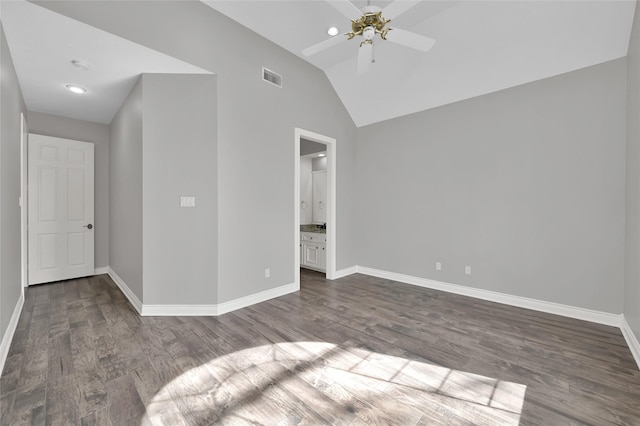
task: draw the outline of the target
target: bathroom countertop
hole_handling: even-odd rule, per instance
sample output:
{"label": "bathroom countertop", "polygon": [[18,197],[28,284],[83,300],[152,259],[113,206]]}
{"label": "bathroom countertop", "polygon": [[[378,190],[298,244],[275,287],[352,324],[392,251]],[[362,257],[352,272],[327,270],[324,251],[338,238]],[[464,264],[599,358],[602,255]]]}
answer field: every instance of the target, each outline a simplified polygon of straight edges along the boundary
{"label": "bathroom countertop", "polygon": [[309,224],[305,224],[307,225],[300,225],[300,232],[312,232],[317,233],[326,234],[326,228],[322,228],[321,225]]}

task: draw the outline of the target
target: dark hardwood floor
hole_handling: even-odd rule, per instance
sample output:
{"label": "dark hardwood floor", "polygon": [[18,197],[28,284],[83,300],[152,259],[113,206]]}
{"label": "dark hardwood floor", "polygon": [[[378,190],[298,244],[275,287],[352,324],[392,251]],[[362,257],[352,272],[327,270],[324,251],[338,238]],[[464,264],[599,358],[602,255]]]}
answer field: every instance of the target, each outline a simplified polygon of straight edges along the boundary
{"label": "dark hardwood floor", "polygon": [[107,275],[27,288],[24,308],[0,382],[1,424],[165,425],[248,424],[283,425],[295,424],[502,425],[640,425],[640,373],[618,329],[355,274],[337,281],[326,281],[321,274],[303,270],[301,291],[217,317],[139,317]]}

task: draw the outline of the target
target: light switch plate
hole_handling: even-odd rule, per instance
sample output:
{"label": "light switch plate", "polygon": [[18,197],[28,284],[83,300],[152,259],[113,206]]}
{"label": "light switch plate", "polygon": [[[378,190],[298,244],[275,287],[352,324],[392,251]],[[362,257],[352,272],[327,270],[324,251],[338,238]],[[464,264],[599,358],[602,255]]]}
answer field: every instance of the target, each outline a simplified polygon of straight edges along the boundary
{"label": "light switch plate", "polygon": [[195,197],[191,196],[181,196],[180,199],[180,207],[195,207]]}

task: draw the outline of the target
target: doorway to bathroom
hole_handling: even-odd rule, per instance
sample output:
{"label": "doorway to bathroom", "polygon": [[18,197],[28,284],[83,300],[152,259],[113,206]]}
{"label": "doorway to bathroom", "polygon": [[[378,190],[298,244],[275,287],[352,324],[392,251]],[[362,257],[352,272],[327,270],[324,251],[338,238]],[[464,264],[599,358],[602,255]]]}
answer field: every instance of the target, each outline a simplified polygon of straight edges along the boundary
{"label": "doorway to bathroom", "polygon": [[336,140],[332,138],[302,129],[296,128],[295,133],[295,234],[295,277],[298,287],[300,282],[300,267],[325,273],[327,279],[334,279],[336,268],[336,166]]}

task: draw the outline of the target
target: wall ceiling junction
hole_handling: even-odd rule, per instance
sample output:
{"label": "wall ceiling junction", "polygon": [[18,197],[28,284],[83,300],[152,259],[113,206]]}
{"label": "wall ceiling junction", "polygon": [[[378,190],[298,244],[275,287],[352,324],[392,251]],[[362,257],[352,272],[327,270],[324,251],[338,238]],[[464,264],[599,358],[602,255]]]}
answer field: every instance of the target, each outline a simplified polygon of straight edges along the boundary
{"label": "wall ceiling junction", "polygon": [[[392,26],[434,38],[436,45],[427,54],[381,40],[375,43],[375,63],[366,75],[356,75],[357,40],[346,42],[307,58],[301,54],[303,49],[328,38],[327,28],[336,25],[342,33],[350,30],[349,21],[325,1],[232,1],[202,0],[207,5],[323,70],[357,126],[363,126],[516,86],[626,56],[635,8],[635,1],[420,1],[407,12],[393,20]],[[25,1],[2,2],[2,20],[28,110],[108,124],[141,73],[208,73],[198,67]],[[90,93],[79,101],[69,102],[65,84],[86,85]],[[87,71],[71,66],[73,58],[91,64]],[[391,1],[371,1],[383,9]],[[366,2],[358,0],[353,2],[360,9]]]}

